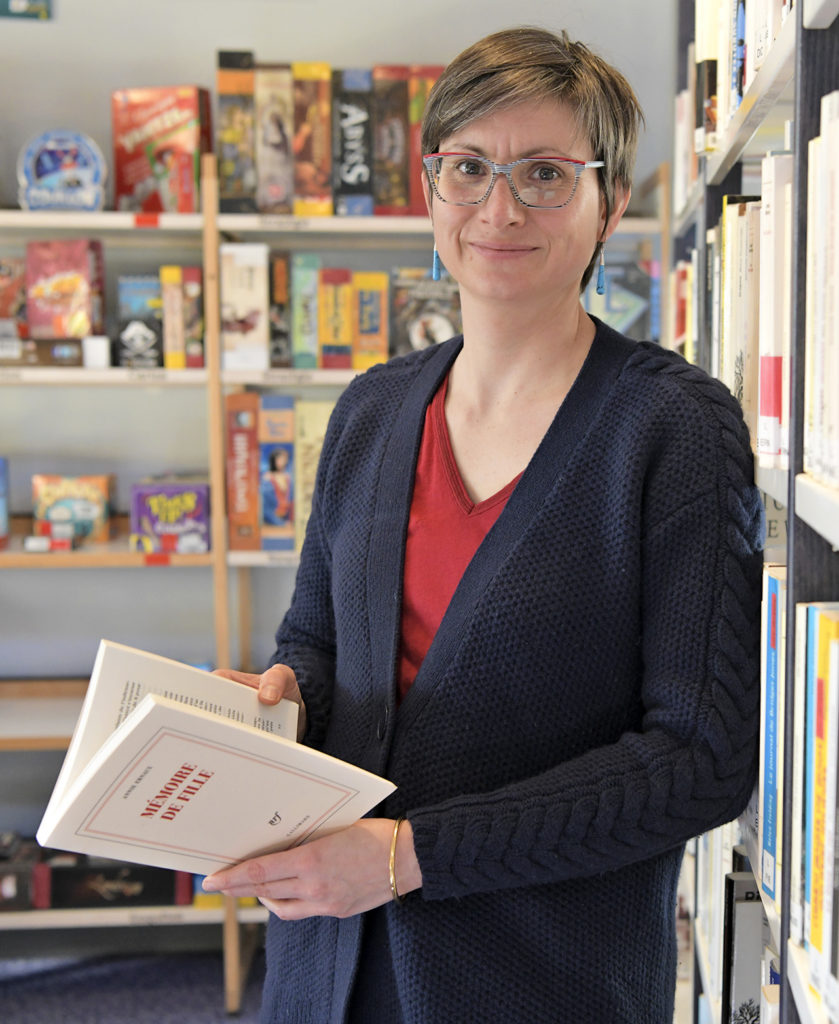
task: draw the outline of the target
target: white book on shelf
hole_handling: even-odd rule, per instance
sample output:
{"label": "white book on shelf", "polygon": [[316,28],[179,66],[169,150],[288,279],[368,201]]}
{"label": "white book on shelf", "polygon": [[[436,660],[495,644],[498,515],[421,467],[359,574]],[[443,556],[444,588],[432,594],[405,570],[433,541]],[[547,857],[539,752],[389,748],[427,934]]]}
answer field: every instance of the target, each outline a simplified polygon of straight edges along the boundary
{"label": "white book on shelf", "polygon": [[792,180],[793,158],[791,154],[768,153],[761,161],[760,313],[759,318],[759,409],[757,447],[759,464],[768,468],[777,467],[780,453],[782,408],[784,287],[784,265],[790,263],[789,244],[785,232],[783,189]]}
{"label": "white book on shelf", "polygon": [[781,288],[782,292],[781,335],[781,406],[779,468],[786,471],[789,467],[790,408],[792,332],[791,328],[792,308],[792,243],[794,202],[792,181],[784,183],[783,192],[783,235],[786,248],[782,267]]}
{"label": "white book on shelf", "polygon": [[839,90],[835,90],[822,99],[823,122],[821,132],[826,145],[825,160],[828,170],[828,174],[825,216],[828,253],[826,322],[824,382],[824,438],[822,468],[822,481],[830,486],[839,486]]}
{"label": "white book on shelf", "polygon": [[808,141],[807,213],[806,284],[803,434],[803,467],[805,472],[814,476],[818,475],[820,457],[818,412],[820,385],[820,366],[823,341],[824,279],[825,255],[822,236],[824,226],[821,211],[823,174],[822,163],[822,141],[820,136],[815,136]]}

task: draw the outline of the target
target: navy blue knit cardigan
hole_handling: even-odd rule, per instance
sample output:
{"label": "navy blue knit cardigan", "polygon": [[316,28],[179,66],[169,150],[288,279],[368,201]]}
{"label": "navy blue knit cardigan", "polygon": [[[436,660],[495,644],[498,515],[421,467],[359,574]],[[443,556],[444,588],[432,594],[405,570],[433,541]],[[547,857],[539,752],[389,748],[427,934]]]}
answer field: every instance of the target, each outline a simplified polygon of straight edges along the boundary
{"label": "navy blue knit cardigan", "polygon": [[598,322],[596,338],[582,370],[502,514],[468,566],[410,692],[397,708],[395,676],[400,618],[402,560],[414,470],[426,407],[459,350],[460,339],[391,362],[356,379],[340,399],[327,434],[294,599],[278,631],[276,659],[294,667],[309,711],[306,742],[392,779],[399,788],[376,813],[410,819],[424,886],[405,900],[347,920],[270,921],[263,1022],[314,1024],[330,1021],[511,1024],[671,1024],[676,971],[675,912],[677,881],[685,840],[738,815],[756,780],[759,701],[758,657],[762,514],[747,433],[737,404],[719,383],[657,345],[634,343]]}

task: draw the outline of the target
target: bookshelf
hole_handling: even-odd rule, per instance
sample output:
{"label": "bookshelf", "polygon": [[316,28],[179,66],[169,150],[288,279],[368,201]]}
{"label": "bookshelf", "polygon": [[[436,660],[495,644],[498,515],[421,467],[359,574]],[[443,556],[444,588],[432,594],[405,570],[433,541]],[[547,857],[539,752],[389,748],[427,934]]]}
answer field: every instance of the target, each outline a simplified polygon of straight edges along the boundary
{"label": "bookshelf", "polygon": [[[783,663],[784,693],[782,775],[781,891],[780,912],[766,896],[763,901],[782,967],[780,1020],[786,1024],[825,1024],[829,1018],[823,995],[814,991],[807,951],[791,938],[791,884],[793,788],[798,782],[793,769],[801,753],[796,718],[802,711],[795,701],[795,681],[802,654],[794,627],[796,607],[800,602],[839,601],[839,490],[804,473],[805,407],[805,371],[807,352],[808,143],[820,133],[820,97],[839,88],[839,6],[831,0],[795,0],[728,125],[719,126],[717,147],[699,156],[696,182],[674,184],[674,192],[685,200],[673,214],[674,250],[681,259],[695,249],[696,361],[711,369],[712,316],[717,315],[709,298],[709,263],[705,231],[719,220],[723,194],[753,192],[759,158],[770,149],[784,149],[786,122],[794,166],[791,192],[792,258],[790,275],[789,430],[788,468],[762,465],[756,468],[757,485],[769,496],[787,509],[787,549],[786,646]],[[679,17],[683,27],[694,19],[696,6],[691,0],[680,3]],[[758,878],[761,852],[756,843],[749,846],[751,862]]]}
{"label": "bookshelf", "polygon": [[[228,665],[248,665],[253,622],[250,573],[255,570],[280,568],[290,578],[298,560],[292,552],[229,552],[224,502],[225,474],[223,403],[226,390],[246,387],[295,393],[336,395],[352,380],[352,371],[268,370],[256,373],[221,369],[219,307],[219,245],[230,238],[263,238],[288,249],[353,250],[363,262],[374,254],[406,254],[430,262],[431,226],[426,217],[342,217],[300,218],[267,215],[218,214],[215,156],[208,155],[202,165],[204,213],[144,217],[111,211],[86,214],[44,214],[0,209],[0,233],[6,246],[32,238],[84,235],[102,238],[107,248],[127,252],[129,261],[175,259],[182,251],[204,266],[205,369],[175,371],[163,369],[0,368],[0,406],[4,395],[33,406],[33,417],[60,397],[96,418],[96,402],[116,392],[120,405],[177,402],[188,393],[192,411],[200,415],[201,454],[214,497],[211,515],[211,550],[204,554],[174,554],[159,558],[128,550],[126,516],[116,516],[114,539],[68,552],[40,554],[24,551],[22,538],[31,531],[31,519],[14,515],[10,545],[0,552],[0,570],[22,574],[49,589],[57,572],[71,588],[77,572],[96,574],[95,585],[108,590],[117,577],[104,572],[131,571],[135,576],[154,573],[155,584],[167,592],[179,588],[182,570],[199,574],[211,596],[206,632],[213,638],[215,664]],[[24,911],[2,915],[6,930],[164,925],[221,924],[225,963],[225,1004],[229,1012],[237,1011],[253,940],[253,929],[268,916],[262,909],[239,908],[232,900],[217,910],[170,907],[125,911]],[[63,751],[68,743],[85,688],[84,680],[39,677],[40,666],[33,656],[33,678],[0,680],[0,752]],[[627,217],[618,229],[628,246],[652,242],[660,257],[670,238],[665,218]],[[73,455],[55,424],[55,449]],[[96,620],[91,645],[109,625]],[[90,426],[89,444],[95,448],[100,431]],[[655,177],[656,188],[667,183],[661,171]],[[115,601],[114,616],[124,614]]]}

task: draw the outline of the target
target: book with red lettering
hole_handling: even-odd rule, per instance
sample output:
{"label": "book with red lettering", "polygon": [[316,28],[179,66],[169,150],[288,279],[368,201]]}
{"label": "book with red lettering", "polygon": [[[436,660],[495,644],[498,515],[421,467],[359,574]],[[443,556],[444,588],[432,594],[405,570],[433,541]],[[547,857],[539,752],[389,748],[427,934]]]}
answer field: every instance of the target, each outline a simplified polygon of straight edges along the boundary
{"label": "book with red lettering", "polygon": [[395,789],[389,781],[296,742],[297,707],[287,700],[274,707],[259,704],[255,690],[206,671],[103,639],[100,644],[84,703],[59,776],[37,833],[41,846],[114,858],[204,875],[247,858],[300,844],[352,824]]}

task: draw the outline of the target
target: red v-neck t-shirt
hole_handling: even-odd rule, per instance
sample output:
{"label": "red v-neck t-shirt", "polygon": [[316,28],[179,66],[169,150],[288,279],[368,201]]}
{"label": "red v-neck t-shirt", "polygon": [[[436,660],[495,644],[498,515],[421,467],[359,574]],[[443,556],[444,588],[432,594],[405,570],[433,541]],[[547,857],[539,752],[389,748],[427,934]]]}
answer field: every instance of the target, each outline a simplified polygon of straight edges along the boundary
{"label": "red v-neck t-shirt", "polygon": [[484,538],[501,513],[520,475],[491,497],[477,504],[473,503],[465,488],[454,458],[445,418],[446,378],[427,409],[416,470],[405,552],[399,669],[399,694],[404,697],[414,680],[463,573]]}

